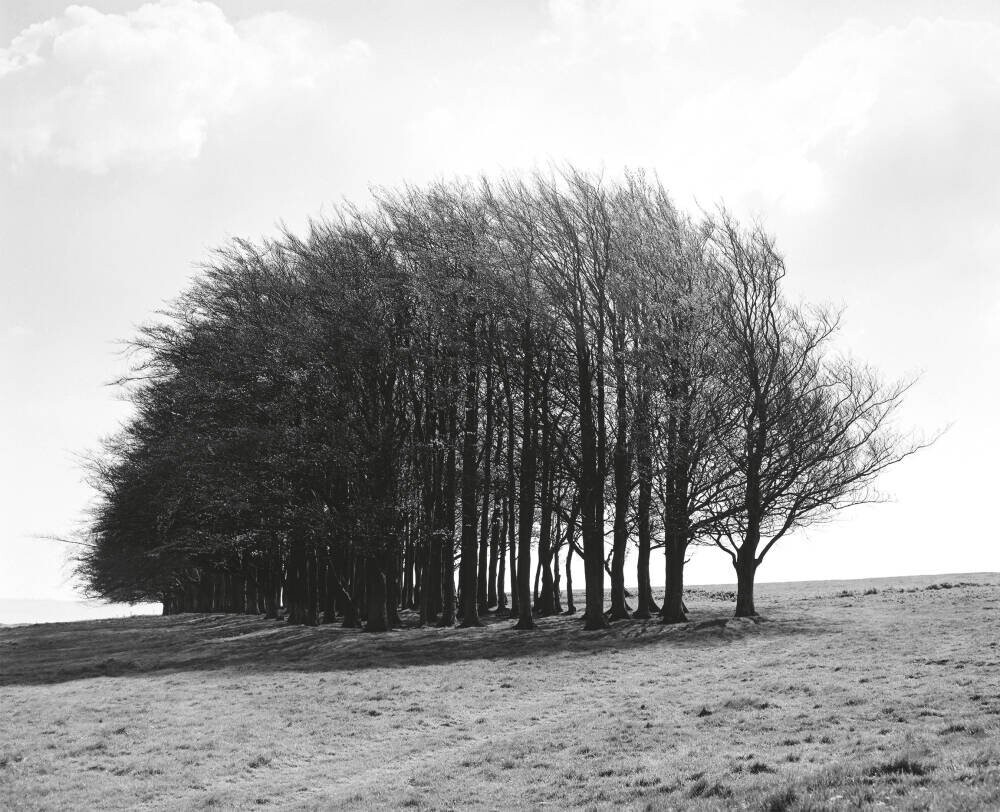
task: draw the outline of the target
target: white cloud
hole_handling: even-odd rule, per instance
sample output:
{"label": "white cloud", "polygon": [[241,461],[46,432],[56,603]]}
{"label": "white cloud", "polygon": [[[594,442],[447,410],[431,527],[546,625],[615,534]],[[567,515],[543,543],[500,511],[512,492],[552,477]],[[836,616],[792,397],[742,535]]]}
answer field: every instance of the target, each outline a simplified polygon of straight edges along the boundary
{"label": "white cloud", "polygon": [[1000,26],[942,20],[916,20],[903,27],[880,28],[858,21],[847,23],[810,51],[790,73],[772,82],[734,82],[685,106],[669,129],[679,135],[675,148],[692,159],[688,165],[700,174],[697,185],[735,196],[755,194],[768,204],[779,204],[791,210],[809,210],[827,199],[836,181],[831,176],[862,155],[905,148],[918,163],[909,168],[922,175],[936,166],[954,170],[965,139],[975,140],[976,130],[994,131],[1000,124]]}
{"label": "white cloud", "polygon": [[26,326],[19,324],[13,324],[5,327],[5,334],[8,339],[17,340],[31,336],[34,332]]}
{"label": "white cloud", "polygon": [[548,12],[552,26],[539,37],[542,44],[568,48],[571,61],[588,58],[596,52],[617,46],[645,46],[662,52],[679,37],[697,40],[703,25],[722,22],[732,23],[744,14],[744,0],[621,0],[549,0]]}
{"label": "white cloud", "polygon": [[61,165],[99,173],[120,164],[158,165],[197,158],[214,124],[230,115],[291,93],[307,93],[336,82],[343,73],[370,58],[368,47],[362,42],[337,43],[326,29],[285,13],[271,13],[233,22],[213,3],[191,0],[168,0],[147,4],[125,14],[106,14],[85,6],[69,6],[62,15],[28,27],[0,52],[0,106],[15,112],[0,125],[0,147],[16,164],[32,158],[48,158]]}

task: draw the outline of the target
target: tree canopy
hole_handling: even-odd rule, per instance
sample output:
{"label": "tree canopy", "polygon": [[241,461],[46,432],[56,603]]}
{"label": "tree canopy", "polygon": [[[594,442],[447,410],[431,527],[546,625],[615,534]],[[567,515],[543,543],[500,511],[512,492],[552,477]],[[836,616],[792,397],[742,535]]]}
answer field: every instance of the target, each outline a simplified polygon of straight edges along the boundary
{"label": "tree canopy", "polygon": [[[591,630],[628,615],[684,621],[683,570],[690,544],[716,545],[732,558],[739,584],[737,614],[753,614],[754,573],[773,545],[790,531],[876,497],[876,476],[921,447],[894,423],[908,383],[891,383],[832,347],[838,316],[825,309],[790,303],[783,292],[784,261],[763,228],[743,226],[724,210],[692,219],[677,209],[658,179],[637,171],[615,181],[569,169],[547,174],[382,190],[370,210],[344,209],[333,219],[313,222],[303,238],[287,232],[259,243],[237,240],[215,253],[188,290],[134,341],[139,363],[126,385],[136,408],[130,423],[96,457],[90,470],[98,494],[77,568],[91,594],[117,601],[162,601],[165,610],[264,613],[300,624],[340,621],[378,631],[398,623],[400,609],[414,610],[422,623],[477,625],[484,611],[508,612],[526,629],[536,615],[574,609],[571,560],[581,555],[585,574],[585,623]],[[657,607],[650,588],[651,552],[663,549],[665,596]],[[637,547],[636,607],[625,591],[626,551]]]}

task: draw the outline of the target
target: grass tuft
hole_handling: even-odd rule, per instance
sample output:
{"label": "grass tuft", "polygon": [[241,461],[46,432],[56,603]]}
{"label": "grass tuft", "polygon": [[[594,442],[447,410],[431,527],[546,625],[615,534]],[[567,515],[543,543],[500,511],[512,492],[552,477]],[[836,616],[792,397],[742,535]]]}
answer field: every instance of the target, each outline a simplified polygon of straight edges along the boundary
{"label": "grass tuft", "polygon": [[905,775],[924,776],[930,773],[932,768],[921,762],[912,759],[908,756],[901,756],[890,761],[874,767],[868,773],[873,776],[880,775],[886,776],[893,775]]}
{"label": "grass tuft", "polygon": [[798,798],[796,791],[790,787],[772,794],[765,799],[762,805],[763,812],[787,812],[792,809]]}
{"label": "grass tuft", "polygon": [[706,778],[702,777],[697,780],[688,790],[688,796],[692,798],[731,798],[733,794],[732,790],[727,786],[718,782],[709,782]]}
{"label": "grass tuft", "polygon": [[0,769],[4,768],[17,763],[23,760],[23,755],[19,752],[2,752],[0,755]]}

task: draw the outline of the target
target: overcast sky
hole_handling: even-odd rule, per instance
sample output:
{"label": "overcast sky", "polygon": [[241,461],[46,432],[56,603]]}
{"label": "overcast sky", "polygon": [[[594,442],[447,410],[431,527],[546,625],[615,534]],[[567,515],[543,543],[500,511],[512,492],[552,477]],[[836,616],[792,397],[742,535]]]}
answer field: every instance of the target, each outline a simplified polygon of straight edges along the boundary
{"label": "overcast sky", "polygon": [[[90,496],[78,460],[130,412],[107,384],[127,367],[116,345],[182,289],[210,250],[232,237],[271,235],[282,220],[295,229],[344,198],[364,202],[369,186],[523,168],[563,159],[613,174],[626,165],[655,169],[685,208],[724,201],[742,217],[759,216],[779,240],[794,295],[846,306],[842,346],[893,376],[923,374],[903,413],[909,424],[930,431],[953,424],[937,445],[884,478],[892,503],[856,509],[827,527],[781,541],[765,561],[760,581],[1000,570],[997,522],[981,511],[997,500],[1000,296],[1000,3],[988,2],[826,2],[711,0],[664,2],[356,2],[245,0],[238,2],[97,2],[86,6],[7,0],[0,10],[0,598],[71,598],[63,546],[32,536],[69,534],[79,524]],[[688,582],[733,581],[727,556],[706,549],[689,565]]]}

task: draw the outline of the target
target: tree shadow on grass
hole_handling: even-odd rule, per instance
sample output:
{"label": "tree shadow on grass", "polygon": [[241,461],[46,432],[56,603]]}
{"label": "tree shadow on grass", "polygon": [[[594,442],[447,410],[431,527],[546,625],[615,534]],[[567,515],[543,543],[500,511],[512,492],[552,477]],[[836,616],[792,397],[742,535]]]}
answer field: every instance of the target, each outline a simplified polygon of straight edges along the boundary
{"label": "tree shadow on grass", "polygon": [[655,619],[619,621],[600,631],[585,631],[579,616],[538,617],[534,631],[513,631],[513,620],[486,615],[483,628],[403,628],[376,635],[332,625],[313,627],[290,626],[282,622],[245,616],[192,614],[161,617],[141,617],[0,628],[0,685],[38,685],[55,684],[79,679],[226,670],[249,673],[272,672],[334,672],[445,664],[473,660],[502,660],[576,653],[620,652],[640,647],[660,646],[668,650],[698,649],[728,646],[750,636],[776,637],[821,635],[830,632],[828,621],[807,617],[764,620],[732,619],[730,607],[713,607],[689,623],[665,626]]}

